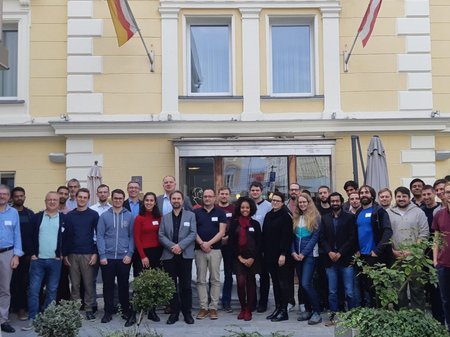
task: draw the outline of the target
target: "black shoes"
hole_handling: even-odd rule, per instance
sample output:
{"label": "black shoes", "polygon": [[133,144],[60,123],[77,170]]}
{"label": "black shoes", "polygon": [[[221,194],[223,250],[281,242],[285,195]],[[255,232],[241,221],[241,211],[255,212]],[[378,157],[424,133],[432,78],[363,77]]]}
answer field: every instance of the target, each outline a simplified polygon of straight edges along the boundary
{"label": "black shoes", "polygon": [[171,313],[166,323],[170,325],[171,325],[178,321],[179,319],[179,315],[177,314]]}
{"label": "black shoes", "polygon": [[132,312],[128,317],[126,322],[124,326],[127,327],[129,327],[135,324],[136,322],[136,313],[134,312]]}
{"label": "black shoes", "polygon": [[156,313],[156,311],[154,307],[153,309],[149,310],[148,315],[148,319],[154,322],[159,322],[160,320],[159,316]]}
{"label": "black shoes", "polygon": [[267,311],[267,305],[259,304],[256,310],[258,313],[262,313]]}
{"label": "black shoes", "polygon": [[16,331],[9,323],[5,322],[6,323],[1,324],[1,331],[8,333],[14,333]]}
{"label": "black shoes", "polygon": [[95,321],[96,317],[93,313],[92,311],[87,311],[86,314],[86,320],[89,321]]}
{"label": "black shoes", "polygon": [[266,317],[266,319],[270,320],[277,316],[279,313],[281,309],[282,308],[277,307],[271,314]]}
{"label": "black shoes", "polygon": [[287,310],[285,307],[284,309],[280,309],[280,310],[276,316],[271,319],[272,322],[277,322],[284,321],[289,319],[288,315]]}
{"label": "black shoes", "polygon": [[111,321],[112,319],[112,315],[108,313],[105,312],[105,313],[101,320],[101,323],[107,323]]}
{"label": "black shoes", "polygon": [[182,314],[184,315],[184,319],[185,323],[190,324],[194,324],[194,319],[191,314],[192,313],[185,313],[187,314]]}

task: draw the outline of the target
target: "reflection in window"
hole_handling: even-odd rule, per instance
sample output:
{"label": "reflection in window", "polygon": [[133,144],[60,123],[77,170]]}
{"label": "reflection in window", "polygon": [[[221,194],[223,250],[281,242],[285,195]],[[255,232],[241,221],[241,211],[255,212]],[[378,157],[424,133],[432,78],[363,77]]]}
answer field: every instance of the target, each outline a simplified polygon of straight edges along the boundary
{"label": "reflection in window", "polygon": [[196,25],[190,24],[190,93],[197,93],[230,94],[230,25]]}
{"label": "reflection in window", "polygon": [[8,50],[8,63],[9,69],[0,71],[0,97],[17,97],[18,64],[18,34],[17,25],[5,25],[3,30],[3,34],[2,36],[4,45]]}
{"label": "reflection in window", "polygon": [[311,56],[310,25],[271,25],[271,38],[272,46],[271,50],[272,56],[272,94],[312,94],[311,65]]}
{"label": "reflection in window", "polygon": [[15,172],[0,172],[0,184],[5,185],[6,185],[12,189],[15,187]]}
{"label": "reflection in window", "polygon": [[331,186],[331,164],[329,156],[301,156],[296,158],[297,164],[297,182],[301,185],[302,189],[306,189],[313,193],[317,192],[318,188],[322,185]]}
{"label": "reflection in window", "polygon": [[262,182],[264,188],[264,194],[267,198],[268,193],[277,190],[287,193],[287,182],[288,176],[287,157],[229,157],[223,159],[223,173],[225,185],[230,187],[233,196],[238,196],[247,195],[249,185],[254,181]]}
{"label": "reflection in window", "polygon": [[214,158],[199,158],[194,157],[190,158],[180,158],[180,182],[179,186],[183,193],[190,197],[193,206],[200,205],[201,203],[203,191],[206,188],[214,188]]}

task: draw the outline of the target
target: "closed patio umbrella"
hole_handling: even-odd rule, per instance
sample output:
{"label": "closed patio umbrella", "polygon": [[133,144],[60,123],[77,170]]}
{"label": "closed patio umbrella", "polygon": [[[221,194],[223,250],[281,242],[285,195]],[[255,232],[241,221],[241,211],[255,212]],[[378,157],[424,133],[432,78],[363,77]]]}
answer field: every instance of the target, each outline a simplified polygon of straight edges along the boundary
{"label": "closed patio umbrella", "polygon": [[381,140],[378,136],[374,135],[371,140],[369,144],[367,152],[368,156],[367,158],[366,179],[366,184],[372,186],[376,192],[383,188],[389,188],[389,179],[387,167],[386,156],[384,147]]}
{"label": "closed patio umbrella", "polygon": [[98,186],[102,184],[102,179],[100,167],[98,165],[98,161],[95,161],[94,166],[91,167],[89,173],[87,177],[87,188],[89,189],[90,193],[90,205],[95,205],[98,201],[97,194],[96,194]]}

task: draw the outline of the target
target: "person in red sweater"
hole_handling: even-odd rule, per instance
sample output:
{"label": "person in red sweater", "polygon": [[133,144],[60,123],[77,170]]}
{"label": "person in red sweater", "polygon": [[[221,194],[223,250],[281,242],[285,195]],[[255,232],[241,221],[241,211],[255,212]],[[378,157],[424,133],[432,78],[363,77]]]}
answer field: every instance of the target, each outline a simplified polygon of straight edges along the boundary
{"label": "person in red sweater", "polygon": [[[143,269],[157,268],[161,268],[161,257],[163,249],[158,239],[158,232],[160,224],[161,216],[157,203],[157,197],[155,193],[151,192],[147,192],[144,196],[142,205],[140,209],[139,214],[135,219],[134,226],[134,239],[136,249],[141,259]],[[157,322],[161,320],[156,313],[155,306],[148,311],[148,319]],[[139,273],[143,271],[141,270],[136,272]]]}

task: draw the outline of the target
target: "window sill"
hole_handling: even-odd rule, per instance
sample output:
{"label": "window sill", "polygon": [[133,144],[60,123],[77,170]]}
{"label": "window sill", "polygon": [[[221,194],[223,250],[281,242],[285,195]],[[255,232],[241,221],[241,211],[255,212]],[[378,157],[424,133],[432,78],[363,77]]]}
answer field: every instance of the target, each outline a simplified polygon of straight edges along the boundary
{"label": "window sill", "polygon": [[264,95],[266,96],[260,96],[261,100],[320,100],[324,98],[324,95],[304,96],[270,96]]}
{"label": "window sill", "polygon": [[186,101],[193,100],[242,100],[243,98],[243,96],[179,96],[178,99],[181,100],[188,100]]}
{"label": "window sill", "polygon": [[11,99],[1,99],[0,97],[0,105],[15,105],[24,104],[25,102],[25,100]]}

